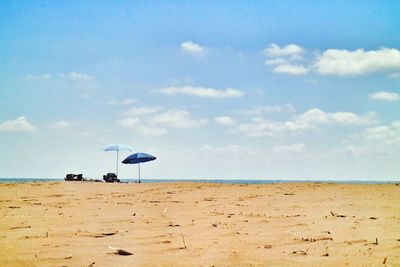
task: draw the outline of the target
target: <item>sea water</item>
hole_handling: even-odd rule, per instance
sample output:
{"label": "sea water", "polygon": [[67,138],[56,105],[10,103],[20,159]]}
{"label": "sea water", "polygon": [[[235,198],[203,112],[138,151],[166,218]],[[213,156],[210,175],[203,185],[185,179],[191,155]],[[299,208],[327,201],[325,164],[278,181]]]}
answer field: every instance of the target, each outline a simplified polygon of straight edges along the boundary
{"label": "sea water", "polygon": [[[211,183],[234,184],[261,184],[284,183],[296,183],[309,182],[316,183],[314,182],[325,183],[350,184],[378,184],[399,183],[400,181],[380,181],[342,180],[251,180],[239,179],[235,180],[219,179],[141,179],[141,183],[153,183],[176,182],[204,182]],[[64,182],[64,178],[0,178],[0,183],[18,183],[41,182]],[[121,182],[130,183],[137,182],[137,179],[121,179]]]}

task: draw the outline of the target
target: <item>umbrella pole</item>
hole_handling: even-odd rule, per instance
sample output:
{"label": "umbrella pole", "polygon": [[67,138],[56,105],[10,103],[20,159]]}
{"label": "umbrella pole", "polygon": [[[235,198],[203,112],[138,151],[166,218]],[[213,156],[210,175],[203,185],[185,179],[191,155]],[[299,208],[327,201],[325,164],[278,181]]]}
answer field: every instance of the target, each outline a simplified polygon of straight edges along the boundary
{"label": "umbrella pole", "polygon": [[118,166],[119,154],[119,150],[117,150],[117,154],[116,169],[116,175],[118,178]]}
{"label": "umbrella pole", "polygon": [[138,164],[138,168],[139,180],[139,184],[141,182],[140,179],[141,179],[140,174],[140,161]]}

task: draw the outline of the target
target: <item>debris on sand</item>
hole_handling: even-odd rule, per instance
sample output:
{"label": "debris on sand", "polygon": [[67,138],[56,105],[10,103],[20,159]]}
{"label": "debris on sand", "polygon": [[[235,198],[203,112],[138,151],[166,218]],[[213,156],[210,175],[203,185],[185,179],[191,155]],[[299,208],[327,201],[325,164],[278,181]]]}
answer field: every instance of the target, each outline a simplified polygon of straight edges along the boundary
{"label": "debris on sand", "polygon": [[347,243],[351,245],[353,244],[362,243],[366,244],[367,242],[368,241],[364,239],[360,239],[360,240],[345,241],[343,242]]}
{"label": "debris on sand", "polygon": [[19,226],[11,227],[10,230],[20,229],[27,228],[31,228],[31,226],[27,225],[25,226]]}
{"label": "debris on sand", "polygon": [[343,217],[341,218],[347,217],[347,215],[343,215],[335,213],[331,211],[330,210],[331,215],[335,217]]}
{"label": "debris on sand", "polygon": [[314,242],[319,241],[325,241],[330,240],[328,241],[333,241],[333,238],[329,237],[312,238],[307,238],[309,237],[305,238],[301,238],[302,241]]}
{"label": "debris on sand", "polygon": [[77,235],[82,236],[98,238],[102,238],[108,236],[110,236],[118,234],[118,232],[109,232],[95,233],[85,232],[81,232]]}
{"label": "debris on sand", "polygon": [[97,238],[101,238],[107,236],[111,236],[116,234],[119,232],[110,232],[106,233],[100,233],[93,236],[93,237]]}
{"label": "debris on sand", "polygon": [[130,252],[122,249],[109,246],[109,249],[114,250],[115,250],[114,254],[125,256],[129,256],[134,254]]}
{"label": "debris on sand", "polygon": [[180,248],[182,249],[186,249],[187,248],[186,243],[184,237],[184,236],[185,235],[181,234],[182,237],[183,247]]}
{"label": "debris on sand", "polygon": [[292,252],[293,254],[302,255],[307,255],[307,253],[305,251],[301,250],[297,250]]}
{"label": "debris on sand", "polygon": [[328,249],[328,247],[325,247],[325,252],[326,250],[325,254],[324,254],[321,256],[328,257],[329,256]]}

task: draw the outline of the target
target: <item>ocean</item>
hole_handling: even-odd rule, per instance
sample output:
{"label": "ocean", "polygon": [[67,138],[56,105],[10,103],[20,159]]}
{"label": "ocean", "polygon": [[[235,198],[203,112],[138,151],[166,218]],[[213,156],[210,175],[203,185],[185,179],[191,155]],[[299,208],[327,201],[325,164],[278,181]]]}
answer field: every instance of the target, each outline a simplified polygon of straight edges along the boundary
{"label": "ocean", "polygon": [[[236,180],[216,179],[141,179],[141,183],[153,183],[176,182],[205,182],[212,183],[235,184],[261,184],[284,183],[290,183],[313,182],[326,183],[349,184],[383,184],[400,183],[400,181],[372,181],[352,180],[247,180],[241,179]],[[64,178],[0,178],[0,183],[19,183],[42,182],[64,182]],[[122,182],[129,183],[133,183],[138,181],[135,179],[121,179]]]}

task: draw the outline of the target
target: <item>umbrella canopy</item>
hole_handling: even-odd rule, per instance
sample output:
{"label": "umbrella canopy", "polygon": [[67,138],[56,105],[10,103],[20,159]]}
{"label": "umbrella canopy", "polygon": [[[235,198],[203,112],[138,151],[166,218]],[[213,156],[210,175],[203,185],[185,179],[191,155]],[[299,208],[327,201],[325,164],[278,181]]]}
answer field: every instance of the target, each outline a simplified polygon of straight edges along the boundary
{"label": "umbrella canopy", "polygon": [[152,161],[156,159],[157,158],[149,154],[143,153],[136,153],[129,156],[125,159],[122,162],[122,163],[127,164],[138,164],[139,184],[140,182],[140,163],[150,161]]}
{"label": "umbrella canopy", "polygon": [[111,144],[107,146],[104,150],[105,151],[133,151],[132,147],[128,146],[128,145],[116,143],[117,144]]}
{"label": "umbrella canopy", "polygon": [[144,162],[151,161],[156,159],[157,158],[153,156],[145,153],[136,153],[129,156],[125,159],[122,162],[122,163],[127,164],[135,164]]}
{"label": "umbrella canopy", "polygon": [[118,177],[118,173],[119,155],[119,151],[133,151],[133,148],[127,145],[118,143],[114,143],[116,144],[111,144],[104,148],[104,151],[115,151],[117,152],[116,169],[116,174]]}

